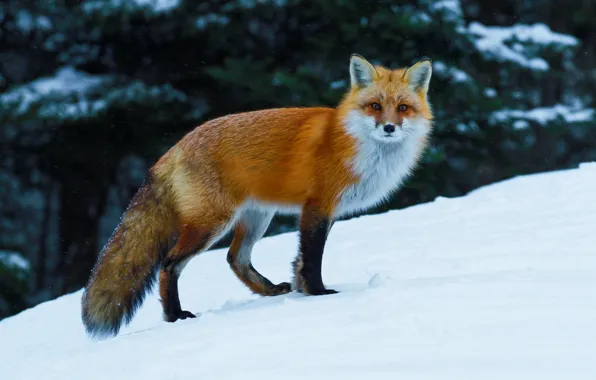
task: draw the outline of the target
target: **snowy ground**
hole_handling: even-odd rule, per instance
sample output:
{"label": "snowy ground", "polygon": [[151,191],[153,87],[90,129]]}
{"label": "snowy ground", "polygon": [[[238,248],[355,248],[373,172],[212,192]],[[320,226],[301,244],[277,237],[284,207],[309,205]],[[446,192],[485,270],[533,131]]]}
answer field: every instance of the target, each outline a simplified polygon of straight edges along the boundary
{"label": "snowy ground", "polygon": [[[520,177],[480,189],[462,198],[446,199],[380,215],[363,217],[334,225],[324,260],[323,276],[327,285],[343,292],[325,297],[305,297],[295,294],[263,299],[249,294],[228,268],[223,250],[209,252],[191,262],[181,277],[181,297],[183,306],[201,317],[169,324],[162,321],[156,292],[151,295],[132,323],[115,338],[97,342],[86,337],[79,317],[81,291],[43,304],[0,322],[0,376],[3,380],[98,379],[154,380],[188,379],[596,379],[596,164],[586,164],[574,170]],[[255,247],[255,266],[274,281],[287,280],[297,243],[294,232],[263,240]]]}

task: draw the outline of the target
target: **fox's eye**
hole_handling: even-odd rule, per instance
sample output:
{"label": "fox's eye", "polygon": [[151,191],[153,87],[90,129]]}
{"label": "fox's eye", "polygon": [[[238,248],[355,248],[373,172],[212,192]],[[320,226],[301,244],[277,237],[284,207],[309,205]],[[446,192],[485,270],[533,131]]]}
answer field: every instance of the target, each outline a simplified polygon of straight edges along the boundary
{"label": "fox's eye", "polygon": [[400,104],[402,105],[399,105],[398,110],[401,112],[405,112],[408,108],[408,106],[404,104]]}
{"label": "fox's eye", "polygon": [[371,107],[375,110],[381,110],[381,108],[382,108],[380,104],[376,102],[375,102],[371,104]]}

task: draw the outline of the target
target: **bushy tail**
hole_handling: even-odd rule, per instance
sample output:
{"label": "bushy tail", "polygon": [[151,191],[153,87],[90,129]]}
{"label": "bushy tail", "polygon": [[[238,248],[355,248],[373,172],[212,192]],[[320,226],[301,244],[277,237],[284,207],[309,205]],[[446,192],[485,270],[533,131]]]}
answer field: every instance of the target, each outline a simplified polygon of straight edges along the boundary
{"label": "bushy tail", "polygon": [[175,214],[167,186],[149,179],[141,188],[133,198],[113,234],[100,253],[82,298],[82,319],[88,334],[97,338],[118,334],[122,323],[129,324],[137,308],[141,305],[148,290],[150,290],[155,280],[156,272],[168,249],[175,230]]}

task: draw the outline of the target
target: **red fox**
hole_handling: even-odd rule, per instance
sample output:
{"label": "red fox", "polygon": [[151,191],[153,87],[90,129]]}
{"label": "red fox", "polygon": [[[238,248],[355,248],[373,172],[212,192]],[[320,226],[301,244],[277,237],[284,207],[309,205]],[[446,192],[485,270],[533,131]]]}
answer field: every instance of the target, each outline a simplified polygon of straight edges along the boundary
{"label": "red fox", "polygon": [[[427,146],[432,127],[433,117],[427,94],[432,70],[431,59],[423,59],[410,67],[393,69],[373,65],[360,55],[352,54],[349,66],[350,88],[336,108],[315,107],[270,109],[233,114],[208,121],[191,131],[159,159],[149,172],[148,178],[133,198],[113,234],[100,253],[82,297],[82,319],[88,334],[95,337],[117,335],[123,323],[128,324],[159,273],[159,291],[165,320],[169,322],[196,316],[180,307],[178,279],[189,259],[206,250],[231,228],[234,236],[227,255],[227,260],[233,272],[252,292],[265,296],[273,296],[295,291],[311,296],[338,293],[324,286],[321,273],[323,250],[334,219],[365,210],[386,200],[410,174]],[[255,269],[250,261],[253,245],[263,236],[275,212],[299,214],[299,251],[293,263],[293,281],[274,284]]]}

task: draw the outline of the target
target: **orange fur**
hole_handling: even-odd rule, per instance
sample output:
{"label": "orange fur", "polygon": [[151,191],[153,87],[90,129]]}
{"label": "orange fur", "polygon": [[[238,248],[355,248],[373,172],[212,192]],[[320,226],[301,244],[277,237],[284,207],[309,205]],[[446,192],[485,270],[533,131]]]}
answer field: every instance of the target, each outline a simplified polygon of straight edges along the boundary
{"label": "orange fur", "polygon": [[[311,196],[316,195],[325,200],[327,211],[332,212],[334,198],[354,178],[347,165],[337,164],[346,161],[354,154],[354,142],[342,132],[336,110],[329,108],[285,108],[257,111],[226,116],[207,122],[184,137],[180,143],[164,156],[154,169],[158,176],[170,176],[172,172],[184,173],[184,179],[179,178],[181,185],[179,192],[181,213],[191,219],[205,203],[216,203],[230,212],[248,199],[271,203],[300,206]],[[218,190],[204,189],[205,184],[213,184]],[[204,220],[205,216],[202,212],[198,217]],[[215,195],[222,198],[217,200],[211,199]],[[214,178],[205,178],[211,174]]]}

